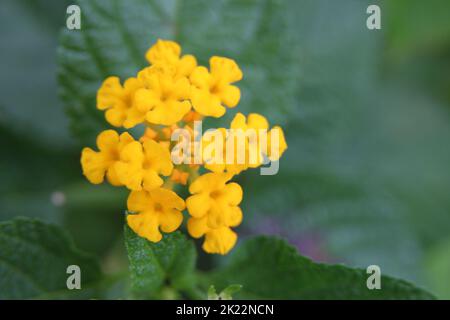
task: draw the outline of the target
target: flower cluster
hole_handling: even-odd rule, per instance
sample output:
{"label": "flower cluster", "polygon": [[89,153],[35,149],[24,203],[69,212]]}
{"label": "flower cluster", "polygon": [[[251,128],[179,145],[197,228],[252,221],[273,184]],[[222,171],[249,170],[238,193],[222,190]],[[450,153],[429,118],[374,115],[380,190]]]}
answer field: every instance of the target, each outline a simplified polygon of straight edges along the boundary
{"label": "flower cluster", "polygon": [[[243,191],[240,185],[229,180],[244,170],[257,167],[266,162],[278,160],[287,147],[282,129],[276,126],[269,130],[269,122],[261,115],[251,114],[247,117],[238,112],[229,128],[243,130],[254,129],[256,134],[245,136],[243,145],[238,143],[238,137],[225,128],[212,130],[220,147],[206,156],[206,152],[212,141],[195,129],[194,123],[206,117],[222,117],[228,108],[236,107],[240,99],[240,89],[234,84],[243,78],[242,72],[234,60],[223,57],[213,56],[209,62],[209,69],[198,65],[195,57],[191,55],[182,55],[180,46],[174,41],[159,40],[145,53],[149,65],[122,83],[118,77],[113,76],[106,78],[97,93],[97,108],[104,111],[107,122],[115,127],[129,129],[139,126],[145,127],[143,135],[135,138],[127,132],[119,134],[116,130],[105,130],[97,136],[97,151],[87,147],[82,150],[81,159],[83,174],[91,183],[100,184],[106,179],[112,185],[126,187],[130,192],[127,202],[127,223],[138,235],[154,242],[160,241],[165,233],[173,232],[182,225],[184,209],[188,211],[187,231],[194,238],[204,237],[203,249],[208,253],[227,254],[236,243],[237,235],[232,229],[241,223],[243,215],[239,206],[243,197]],[[173,161],[178,145],[172,139],[173,133],[182,128],[193,135],[187,139],[200,145],[200,162],[191,161],[183,162]],[[175,192],[186,185],[191,195],[185,200]],[[190,161],[194,152],[188,152]],[[225,148],[231,144],[232,148]]]}

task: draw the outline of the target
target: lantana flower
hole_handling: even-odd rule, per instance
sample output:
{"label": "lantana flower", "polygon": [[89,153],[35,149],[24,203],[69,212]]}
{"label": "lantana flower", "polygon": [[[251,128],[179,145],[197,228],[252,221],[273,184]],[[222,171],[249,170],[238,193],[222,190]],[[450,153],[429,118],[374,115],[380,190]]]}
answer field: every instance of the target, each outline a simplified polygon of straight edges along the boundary
{"label": "lantana flower", "polygon": [[170,41],[158,39],[155,45],[148,50],[146,54],[146,58],[151,65],[158,66],[163,66],[173,68],[174,72],[175,78],[184,77],[189,77],[190,75],[197,65],[197,61],[193,55],[185,55],[181,56],[181,49],[180,45],[173,41]]}
{"label": "lantana flower", "polygon": [[143,84],[144,88],[137,90],[135,95],[136,107],[139,112],[145,115],[145,120],[153,124],[172,125],[183,119],[183,118],[191,109],[191,104],[189,100],[190,96],[190,90],[191,86],[189,80],[185,77],[180,77],[176,78],[172,72],[156,70],[152,67],[147,67],[138,74],[139,81]]}
{"label": "lantana flower", "polygon": [[240,224],[242,220],[242,215],[236,215],[236,219],[234,224],[230,224],[229,228],[225,226],[214,229],[207,226],[207,217],[198,219],[190,218],[187,225],[188,231],[192,237],[197,238],[205,237],[202,247],[205,252],[212,254],[219,254],[224,255],[228,253],[235,245],[237,241],[238,236],[230,227],[232,226],[236,226]]}
{"label": "lantana flower", "polygon": [[196,67],[190,76],[190,80],[193,85],[191,96],[191,100],[194,108],[197,112],[205,116],[219,117],[223,116],[226,110],[224,105],[230,108],[236,107],[240,99],[240,89],[231,84],[241,80],[243,76],[242,72],[234,60],[222,57],[215,56],[210,59],[210,72],[206,67],[200,66]]}
{"label": "lantana flower", "polygon": [[134,141],[133,137],[126,132],[119,135],[115,130],[105,130],[97,136],[97,146],[100,150],[98,152],[86,147],[82,151],[81,162],[83,173],[90,182],[94,184],[99,184],[103,182],[106,175],[107,180],[113,185],[118,186],[122,185],[115,169],[115,165],[120,159],[120,153],[126,146]]}
{"label": "lantana flower", "polygon": [[164,181],[159,175],[168,176],[172,173],[173,167],[168,149],[156,141],[151,140],[147,140],[142,143],[136,141],[129,144],[121,150],[120,159],[115,165],[116,172],[119,179],[127,188],[137,191],[144,189],[149,191],[161,186]]}
{"label": "lantana flower", "polygon": [[[232,175],[227,173],[207,173],[197,178],[189,187],[189,192],[193,195],[186,199],[186,205],[191,217],[188,223],[188,231],[194,237],[199,237],[209,234],[206,240],[213,239],[217,232],[225,232],[225,228],[233,227],[239,225],[242,219],[242,212],[238,205],[241,203],[243,194],[242,189],[237,183],[226,183],[231,179]],[[223,254],[229,251],[234,244],[235,240],[214,245],[210,240],[205,245],[212,251]]]}
{"label": "lantana flower", "polygon": [[[221,128],[205,133],[202,139],[203,159],[205,168],[215,173],[226,172],[231,173],[235,175],[249,168],[256,168],[263,164],[266,157],[272,161],[278,160],[287,148],[287,146],[282,129],[278,125],[269,130],[269,123],[265,117],[259,114],[251,113],[247,117],[241,113],[237,113],[231,123],[229,132],[226,128]],[[211,144],[214,146],[217,142],[217,139],[222,140],[216,145],[224,147],[218,150],[213,149],[212,153],[206,152]],[[278,138],[272,142],[272,136],[275,131]],[[272,143],[274,144],[272,152]]]}
{"label": "lantana flower", "polygon": [[181,211],[185,209],[185,204],[183,199],[178,196],[175,192],[164,188],[157,188],[150,191],[132,191],[129,195],[127,203],[128,209],[131,213],[127,215],[127,221],[131,229],[136,232],[139,236],[143,237],[153,242],[157,242],[161,240],[162,236],[161,232],[170,233],[178,229],[182,222],[183,218]]}
{"label": "lantana flower", "polygon": [[[254,163],[250,162],[249,167],[254,168],[259,166],[263,163],[264,157],[268,157],[272,161],[278,160],[280,158],[287,148],[287,144],[285,140],[283,130],[278,125],[269,130],[269,121],[263,116],[256,113],[250,113],[247,117],[241,113],[237,113],[231,123],[231,130],[241,130],[245,132],[252,129],[256,134],[255,139],[248,138],[247,152],[253,148],[256,150],[257,156],[257,162]],[[272,141],[272,136],[279,138],[275,141]],[[274,152],[272,152],[272,142],[274,145]],[[265,146],[265,148],[261,147]]]}
{"label": "lantana flower", "polygon": [[126,80],[122,87],[119,77],[111,76],[104,81],[97,94],[97,108],[100,110],[106,110],[105,115],[106,120],[113,126],[120,127],[131,128],[140,123],[144,120],[145,115],[137,110],[134,106],[134,98],[136,90],[142,87],[141,83],[135,78],[130,78]]}

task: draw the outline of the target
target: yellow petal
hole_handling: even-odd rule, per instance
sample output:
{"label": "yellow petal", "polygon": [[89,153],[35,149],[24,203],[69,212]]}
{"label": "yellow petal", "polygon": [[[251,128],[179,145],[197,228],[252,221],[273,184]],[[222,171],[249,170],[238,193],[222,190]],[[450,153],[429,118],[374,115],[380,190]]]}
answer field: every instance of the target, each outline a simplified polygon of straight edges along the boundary
{"label": "yellow petal", "polygon": [[180,76],[185,76],[189,77],[190,76],[197,65],[197,63],[196,58],[192,55],[184,55],[180,60],[177,66],[178,69],[177,72]]}
{"label": "yellow petal", "polygon": [[193,85],[200,89],[209,89],[211,78],[207,68],[203,66],[197,66],[193,71],[190,76],[190,80]]}
{"label": "yellow petal", "polygon": [[151,64],[155,64],[162,61],[168,61],[170,62],[178,59],[180,55],[181,51],[181,47],[176,42],[167,40],[158,39],[155,45],[154,45],[148,50],[146,54],[146,58]]}
{"label": "yellow petal", "polygon": [[176,209],[180,211],[184,210],[185,209],[185,205],[184,200],[180,197],[173,191],[168,189],[163,188],[159,188],[154,190],[151,192],[152,197],[161,204],[164,208],[169,209]]}
{"label": "yellow petal", "polygon": [[122,110],[118,108],[112,108],[114,109],[110,109],[105,112],[105,117],[107,121],[107,122],[116,127],[121,127],[126,119],[126,113]]}
{"label": "yellow petal", "polygon": [[187,227],[188,231],[191,236],[195,238],[199,238],[203,236],[209,229],[207,226],[206,222],[207,218],[203,217],[204,218],[191,218],[188,220]]}
{"label": "yellow petal", "polygon": [[209,228],[215,229],[223,226],[227,226],[227,222],[228,218],[226,212],[227,207],[221,205],[215,201],[211,202],[210,210],[208,210],[208,217],[207,224]]}
{"label": "yellow petal", "polygon": [[205,237],[205,241],[203,245],[203,249],[208,253],[225,255],[233,248],[237,240],[237,234],[227,227],[223,227],[218,229],[212,229],[206,233]]}
{"label": "yellow petal", "polygon": [[127,201],[127,206],[129,211],[134,212],[139,212],[148,211],[150,207],[154,206],[153,205],[153,202],[150,195],[147,191],[132,191],[129,195]]}
{"label": "yellow petal", "polygon": [[230,126],[232,130],[233,129],[243,129],[243,130],[247,129],[246,120],[246,116],[241,113],[237,113],[233,119]]}
{"label": "yellow petal", "polygon": [[133,141],[124,147],[120,153],[120,157],[121,161],[116,162],[114,165],[119,180],[131,190],[142,190],[142,186],[143,174],[142,165],[144,158],[143,152],[141,144],[137,141]]}
{"label": "yellow petal", "polygon": [[[279,159],[283,154],[287,148],[287,145],[282,128],[278,126],[274,126],[270,131],[267,138],[268,140],[268,150],[267,150],[270,160],[275,161]],[[278,133],[273,135],[276,136],[278,135],[278,140],[277,141],[273,141],[272,136],[272,131]],[[273,147],[274,151],[271,151]]]}
{"label": "yellow petal", "polygon": [[82,151],[81,162],[83,173],[90,182],[94,184],[101,184],[104,180],[105,173],[109,165],[110,161],[106,159],[101,153],[95,151],[90,148],[84,148]]}
{"label": "yellow petal", "polygon": [[243,196],[243,191],[240,185],[234,182],[226,184],[222,192],[223,196],[223,197],[229,205],[235,206],[239,205],[242,200]]}
{"label": "yellow petal", "polygon": [[197,112],[204,116],[209,116],[218,118],[224,115],[226,111],[225,107],[222,106],[219,97],[210,93],[209,90],[202,90],[197,88],[193,88],[191,92],[192,105]]}
{"label": "yellow petal", "polygon": [[159,218],[160,222],[160,227],[163,232],[169,233],[174,231],[178,229],[182,222],[183,218],[183,217],[182,213],[176,210],[172,209],[173,210],[168,210],[161,213],[160,214]]}
{"label": "yellow petal", "polygon": [[199,177],[190,185],[189,190],[190,193],[193,194],[201,192],[212,191],[216,190],[218,188],[222,188],[227,181],[231,179],[232,175],[228,173],[208,173]]}
{"label": "yellow petal", "polygon": [[248,127],[252,128],[256,130],[264,130],[269,128],[269,123],[265,117],[259,114],[255,113],[252,113],[248,115],[247,122]]}
{"label": "yellow petal", "polygon": [[119,186],[123,185],[118,177],[114,166],[110,166],[107,171],[107,173],[106,175],[109,183],[114,186]]}
{"label": "yellow petal", "polygon": [[173,95],[176,100],[186,100],[190,98],[190,90],[191,86],[189,80],[185,77],[183,77],[176,80],[175,81],[173,85],[172,84],[174,80],[175,79],[170,79],[171,83],[170,86],[173,92]]}
{"label": "yellow petal", "polygon": [[113,130],[105,130],[98,135],[97,140],[97,145],[100,151],[108,151],[116,147],[119,141],[119,136],[117,132]]}
{"label": "yellow petal", "polygon": [[120,83],[120,78],[112,76],[105,79],[97,93],[97,108],[100,110],[104,110],[110,108],[115,104],[117,100],[117,96],[120,96],[122,93],[122,87]]}
{"label": "yellow petal", "polygon": [[227,85],[220,93],[220,98],[221,100],[227,107],[232,108],[234,107],[239,103],[240,99],[240,90],[237,86]]}
{"label": "yellow petal", "polygon": [[210,199],[208,195],[204,193],[200,194],[198,194],[191,196],[186,199],[186,205],[190,215],[193,217],[199,218],[202,217],[207,214],[211,206],[211,204]]}
{"label": "yellow petal", "polygon": [[152,242],[158,242],[162,239],[162,235],[159,230],[159,226],[158,215],[152,212],[145,212],[138,214],[131,214],[127,215],[127,221],[130,228],[134,231],[140,236],[145,238]]}
{"label": "yellow petal", "polygon": [[150,191],[161,186],[164,182],[155,171],[151,170],[145,170],[143,174],[143,188],[146,190]]}
{"label": "yellow petal", "polygon": [[228,224],[230,227],[234,227],[238,226],[242,222],[243,216],[242,209],[236,206],[237,207],[230,207],[229,210],[230,210],[229,215],[229,219]]}
{"label": "yellow petal", "polygon": [[153,124],[167,125],[167,126],[175,124],[179,121],[191,110],[191,105],[188,100],[184,101],[170,100],[163,103],[158,103],[151,111],[147,112],[146,117],[147,121]]}
{"label": "yellow petal", "polygon": [[145,114],[148,111],[154,108],[157,103],[159,102],[159,98],[155,92],[155,91],[147,89],[140,89],[136,91],[135,96],[134,104],[138,111],[139,111]]}
{"label": "yellow petal", "polygon": [[161,144],[153,140],[144,141],[143,145],[145,156],[144,169],[151,169],[168,177],[172,172],[173,166],[171,159],[169,150]]}
{"label": "yellow petal", "polygon": [[214,77],[224,79],[226,82],[231,83],[241,80],[243,76],[242,72],[237,64],[234,60],[228,58],[222,57],[214,56],[210,58],[210,65],[211,73]]}

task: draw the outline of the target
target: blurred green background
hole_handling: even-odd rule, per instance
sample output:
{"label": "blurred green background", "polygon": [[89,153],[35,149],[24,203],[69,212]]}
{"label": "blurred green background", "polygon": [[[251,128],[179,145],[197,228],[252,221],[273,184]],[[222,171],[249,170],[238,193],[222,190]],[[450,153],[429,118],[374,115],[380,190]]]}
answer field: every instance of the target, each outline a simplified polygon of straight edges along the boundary
{"label": "blurred green background", "polygon": [[[170,17],[172,1],[114,1],[114,12],[102,7],[101,1],[81,2],[82,26],[89,32],[96,23],[102,27],[99,46],[106,57],[104,72],[130,77],[142,65],[145,51],[158,37],[170,39],[175,32],[185,52],[197,55],[204,64],[212,54],[234,57],[242,67],[245,79],[242,83],[243,99],[238,111],[263,113],[274,124],[283,125],[289,147],[280,164],[280,172],[275,176],[260,176],[257,170],[239,177],[244,189],[244,224],[238,229],[241,239],[253,234],[275,234],[284,237],[304,254],[317,261],[340,262],[353,266],[380,265],[382,273],[410,280],[442,298],[450,297],[450,2],[443,0],[349,1],[184,1],[177,17]],[[101,114],[96,111],[93,93],[101,83],[102,73],[92,75],[96,67],[91,60],[77,54],[77,31],[63,31],[69,1],[33,0],[2,0],[0,7],[0,89],[0,139],[2,154],[0,161],[0,221],[19,216],[35,217],[64,226],[75,239],[78,246],[99,256],[105,272],[114,273],[127,269],[121,232],[127,191],[106,186],[93,186],[83,179],[79,163],[80,150],[84,146],[93,146],[96,134],[107,126]],[[366,9],[369,4],[381,5],[382,30],[366,29]],[[114,34],[121,26],[135,32],[121,35],[127,44],[140,37],[132,52],[121,56],[123,48],[112,46]],[[206,268],[223,260],[201,255],[201,266]],[[236,111],[231,111],[220,124],[224,126]],[[59,38],[64,45],[57,52]],[[152,20],[155,15],[164,18]]]}

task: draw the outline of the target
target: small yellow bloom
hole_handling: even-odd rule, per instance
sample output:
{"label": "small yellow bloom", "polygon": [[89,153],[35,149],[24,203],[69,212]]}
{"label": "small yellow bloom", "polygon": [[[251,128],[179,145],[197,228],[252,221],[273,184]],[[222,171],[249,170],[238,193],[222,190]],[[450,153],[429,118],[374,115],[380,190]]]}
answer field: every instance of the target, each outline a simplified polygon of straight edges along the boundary
{"label": "small yellow bloom", "polygon": [[165,67],[170,67],[174,68],[175,76],[176,78],[181,77],[189,77],[189,76],[195,68],[197,64],[195,57],[191,55],[187,55],[181,56],[181,49],[180,45],[173,41],[170,41],[158,39],[155,45],[154,45],[147,51],[146,55],[146,59],[153,65]]}
{"label": "small yellow bloom", "polygon": [[130,78],[125,81],[123,86],[121,85],[118,77],[108,77],[103,83],[97,93],[97,108],[100,110],[106,110],[105,117],[110,124],[117,127],[123,126],[126,128],[131,128],[145,120],[145,113],[141,112],[134,107],[134,100],[135,92],[142,86],[136,78]]}
{"label": "small yellow bloom", "polygon": [[242,199],[242,188],[236,183],[227,183],[232,176],[231,174],[219,173],[208,173],[196,179],[191,185],[189,190],[193,195],[186,200],[186,205],[191,216],[188,222],[187,227],[190,235],[195,238],[206,237],[202,247],[207,253],[226,254],[234,247],[237,240],[237,234],[229,228],[237,226],[242,222],[242,211],[238,206]]}
{"label": "small yellow bloom", "polygon": [[167,233],[173,232],[181,225],[183,218],[181,211],[185,209],[185,202],[176,193],[170,190],[162,188],[157,188],[150,191],[132,191],[129,196],[127,202],[128,210],[135,214],[127,214],[127,221],[130,228],[140,236],[145,238],[153,242],[157,242],[162,239],[162,235],[160,231]]}
{"label": "small yellow bloom", "polygon": [[122,185],[119,180],[115,169],[115,165],[120,159],[120,153],[126,146],[134,141],[132,136],[125,132],[120,135],[114,130],[105,130],[98,135],[97,140],[97,146],[99,149],[98,153],[90,148],[84,148],[82,151],[81,162],[83,173],[90,182],[94,184],[99,184],[103,182],[105,175],[111,184],[117,186]]}
{"label": "small yellow bloom", "polygon": [[[227,172],[236,175],[249,167],[249,161],[248,142],[245,137],[243,146],[238,142],[238,138],[229,134],[225,128],[219,128],[215,130],[211,130],[203,135],[202,140],[202,160],[205,168],[213,172],[218,173]],[[215,141],[219,138],[219,142]],[[234,142],[230,140],[234,138]],[[239,152],[243,153],[240,156]]]}
{"label": "small yellow bloom", "polygon": [[231,84],[242,79],[243,75],[241,70],[234,60],[222,57],[213,56],[210,60],[210,72],[204,66],[199,66],[195,68],[190,77],[191,83],[195,86],[192,88],[191,99],[192,103],[195,110],[205,116],[222,117],[226,110],[224,105],[230,108],[236,107],[240,99],[240,92],[239,88]]}
{"label": "small yellow bloom", "polygon": [[[278,126],[276,126],[269,130],[269,124],[267,120],[264,116],[255,113],[251,113],[246,117],[242,114],[238,112],[232,121],[231,125],[231,129],[252,130],[256,131],[256,139],[248,139],[248,148],[254,148],[257,152],[260,161],[254,164],[250,164],[249,166],[254,168],[262,164],[264,156],[268,156],[270,160],[274,161],[279,159],[287,148],[287,145],[282,128]],[[277,140],[273,141],[272,134]],[[272,144],[274,149],[272,153]]]}
{"label": "small yellow bloom", "polygon": [[[207,217],[201,218],[190,218],[187,224],[187,228],[190,235],[195,238],[199,238],[205,235],[205,240],[202,247],[207,253],[224,255],[228,253],[234,246],[237,240],[237,234],[229,227],[225,226],[214,229],[210,228],[207,223]],[[242,213],[235,215],[233,220],[230,226],[236,226],[240,224],[242,220]]]}
{"label": "small yellow bloom", "polygon": [[181,120],[191,109],[191,104],[188,100],[190,96],[190,85],[189,80],[185,77],[176,78],[172,73],[159,70],[152,67],[148,67],[139,72],[138,78],[145,87],[137,90],[135,97],[135,103],[138,111],[145,115],[145,119],[150,123],[164,125],[171,125]]}
{"label": "small yellow bloom", "polygon": [[124,147],[120,154],[120,161],[115,164],[115,169],[120,180],[129,189],[137,191],[144,189],[149,191],[161,186],[165,181],[158,175],[169,176],[174,168],[170,158],[170,154],[168,149],[157,142],[152,140],[147,140],[142,143],[136,141],[131,143]]}
{"label": "small yellow bloom", "polygon": [[202,218],[206,217],[207,226],[213,229],[225,226],[233,225],[236,216],[242,215],[241,209],[238,206],[242,200],[243,192],[239,184],[235,183],[226,183],[231,179],[232,175],[227,173],[208,173],[199,177],[190,185],[189,190],[192,195],[186,201],[187,208],[190,214],[194,218]]}

